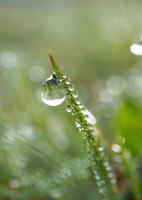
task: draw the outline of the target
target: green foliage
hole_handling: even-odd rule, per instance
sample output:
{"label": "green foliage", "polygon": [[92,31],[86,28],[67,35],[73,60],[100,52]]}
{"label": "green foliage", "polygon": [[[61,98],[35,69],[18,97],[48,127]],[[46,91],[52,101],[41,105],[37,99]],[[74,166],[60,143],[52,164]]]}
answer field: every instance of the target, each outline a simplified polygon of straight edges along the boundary
{"label": "green foliage", "polygon": [[141,124],[142,119],[141,108],[131,100],[127,98],[125,98],[122,106],[117,115],[117,122],[115,123],[119,125],[118,130],[126,139],[126,146],[130,149],[134,156],[140,153],[142,144],[141,142],[142,140],[142,136],[141,132],[142,128],[142,122]]}

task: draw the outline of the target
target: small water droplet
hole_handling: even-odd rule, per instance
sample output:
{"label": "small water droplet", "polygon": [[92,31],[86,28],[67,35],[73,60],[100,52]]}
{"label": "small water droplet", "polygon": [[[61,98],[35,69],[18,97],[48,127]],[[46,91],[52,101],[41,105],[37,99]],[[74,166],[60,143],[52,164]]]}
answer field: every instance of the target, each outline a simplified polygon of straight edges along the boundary
{"label": "small water droplet", "polygon": [[70,83],[70,79],[66,79],[66,84],[69,85]]}
{"label": "small water droplet", "polygon": [[81,127],[81,125],[79,121],[77,120],[75,123],[76,127],[79,128]]}
{"label": "small water droplet", "polygon": [[78,129],[81,133],[84,129],[80,127],[80,128]]}
{"label": "small water droplet", "polygon": [[76,99],[76,102],[79,106],[81,104],[81,100],[78,96],[74,99]]}
{"label": "small water droplet", "polygon": [[79,107],[81,110],[84,108],[84,105],[81,103],[80,102]]}
{"label": "small water droplet", "polygon": [[132,53],[137,56],[142,56],[142,36],[137,36],[136,40],[130,47],[130,49],[131,53]]}
{"label": "small water droplet", "polygon": [[112,144],[111,148],[113,152],[118,153],[122,152],[121,151],[121,146],[118,144]]}
{"label": "small water droplet", "polygon": [[82,114],[85,110],[85,107],[81,107],[83,108],[80,108],[82,112]]}
{"label": "small water droplet", "polygon": [[100,152],[104,151],[104,147],[102,146],[101,146],[98,148]]}
{"label": "small water droplet", "polygon": [[66,110],[68,113],[72,111],[72,110],[70,105],[67,105],[66,108]]}
{"label": "small water droplet", "polygon": [[73,95],[75,98],[78,97],[78,92],[76,90],[73,94]]}
{"label": "small water droplet", "polygon": [[63,74],[63,78],[66,79],[66,74]]}
{"label": "small water droplet", "polygon": [[93,125],[96,124],[96,118],[91,114],[93,113],[89,113],[91,112],[86,109],[82,111],[82,112],[88,123]]}
{"label": "small water droplet", "polygon": [[74,88],[72,84],[69,85],[69,90],[72,91],[74,90]]}
{"label": "small water droplet", "polygon": [[133,54],[138,56],[142,56],[142,44],[139,44],[135,43],[130,46],[130,50]]}
{"label": "small water droplet", "polygon": [[84,114],[84,116],[86,119],[87,121],[89,117],[87,114],[86,114]]}
{"label": "small water droplet", "polygon": [[65,92],[65,91],[62,85],[58,79],[57,78],[55,74],[54,74],[50,76],[45,82],[42,89],[41,94],[41,98],[44,103],[50,106],[57,106],[64,102],[66,93]]}

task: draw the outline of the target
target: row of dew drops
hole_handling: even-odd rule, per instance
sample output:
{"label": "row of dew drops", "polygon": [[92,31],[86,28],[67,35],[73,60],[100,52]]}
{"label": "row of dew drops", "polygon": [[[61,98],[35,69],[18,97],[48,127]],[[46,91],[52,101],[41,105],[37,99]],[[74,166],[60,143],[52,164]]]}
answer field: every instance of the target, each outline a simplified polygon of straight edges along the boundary
{"label": "row of dew drops", "polygon": [[[55,74],[54,74],[47,78],[43,85],[41,93],[41,98],[44,103],[49,106],[57,106],[61,104],[65,101],[66,98],[71,98],[67,96],[63,86],[62,81],[61,81],[57,78]],[[78,95],[78,92],[74,91],[74,88],[70,81],[66,76],[67,75],[63,75],[63,79],[65,80],[65,84],[68,85],[69,91],[71,91],[75,100],[76,104],[77,102],[78,107],[85,118],[89,126],[90,131],[93,132],[94,132],[94,126],[96,123],[96,119],[84,106],[81,101],[81,100]],[[112,168],[109,163],[108,158],[105,157],[104,148],[103,146],[100,146],[98,149],[103,160],[103,164],[106,171],[107,171],[108,176],[113,186],[116,182],[114,176],[112,172]],[[99,189],[99,192],[103,194],[104,192],[105,194],[105,180],[102,180],[102,179],[97,169],[94,169],[94,173],[96,181],[96,183]],[[75,116],[76,109],[75,111],[74,106],[74,105],[71,106],[68,102],[68,100],[67,101],[66,111],[69,113],[71,113]],[[84,130],[84,126],[83,126],[81,121],[77,118],[75,121],[75,124],[78,129],[80,132]],[[93,153],[90,159],[92,160],[94,159],[94,155]],[[85,135],[84,139],[86,139],[87,135]]]}

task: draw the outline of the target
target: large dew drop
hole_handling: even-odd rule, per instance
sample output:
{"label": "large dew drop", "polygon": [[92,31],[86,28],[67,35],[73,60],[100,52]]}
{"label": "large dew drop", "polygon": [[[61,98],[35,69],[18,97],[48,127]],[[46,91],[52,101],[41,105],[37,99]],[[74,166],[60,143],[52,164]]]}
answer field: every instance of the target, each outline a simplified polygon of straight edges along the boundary
{"label": "large dew drop", "polygon": [[55,74],[54,74],[50,76],[45,82],[42,89],[41,94],[41,98],[44,103],[50,106],[57,106],[63,103],[65,99],[65,95],[66,95],[65,91],[62,85],[58,79],[57,78]]}

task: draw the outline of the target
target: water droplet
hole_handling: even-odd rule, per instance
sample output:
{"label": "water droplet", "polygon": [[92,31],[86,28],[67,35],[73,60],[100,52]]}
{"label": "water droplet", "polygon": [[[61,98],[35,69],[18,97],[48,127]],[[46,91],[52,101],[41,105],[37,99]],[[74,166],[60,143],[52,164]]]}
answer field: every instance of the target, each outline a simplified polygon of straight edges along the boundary
{"label": "water droplet", "polygon": [[84,108],[84,105],[81,103],[80,102],[79,107],[81,110]]}
{"label": "water droplet", "polygon": [[131,43],[130,49],[131,53],[132,53],[137,56],[142,56],[142,35],[137,35],[136,34],[135,41],[132,45]]}
{"label": "water droplet", "polygon": [[130,46],[130,50],[134,55],[138,56],[142,56],[142,43],[134,43]]}
{"label": "water droplet", "polygon": [[63,78],[66,79],[66,74],[63,74]]}
{"label": "water droplet", "polygon": [[75,98],[78,97],[78,93],[79,92],[75,91],[74,90],[73,95]]}
{"label": "water droplet", "polygon": [[86,109],[83,111],[82,112],[84,115],[88,123],[92,125],[96,124],[96,118],[92,115],[93,114],[89,112],[91,111],[89,111]]}
{"label": "water droplet", "polygon": [[79,128],[81,127],[81,125],[79,121],[77,120],[75,123],[76,127]]}
{"label": "water droplet", "polygon": [[72,111],[72,109],[70,105],[67,105],[66,108],[66,110],[68,113]]}
{"label": "water droplet", "polygon": [[84,130],[81,126],[78,130],[81,132],[84,131]]}
{"label": "water droplet", "polygon": [[57,106],[64,102],[66,93],[65,92],[65,91],[62,85],[58,79],[57,78],[55,74],[54,74],[50,76],[45,82],[42,89],[41,94],[41,98],[44,103],[50,106]]}
{"label": "water droplet", "polygon": [[112,144],[111,148],[113,152],[114,151],[116,153],[120,153],[121,151],[121,146],[117,144]]}
{"label": "water droplet", "polygon": [[70,79],[66,79],[66,84],[69,85],[70,83]]}
{"label": "water droplet", "polygon": [[76,99],[76,102],[79,106],[81,104],[81,100],[78,96],[74,99]]}
{"label": "water droplet", "polygon": [[[83,106],[84,107],[80,108],[83,113],[84,110],[85,112],[85,107]],[[80,105],[78,106],[80,107]]]}
{"label": "water droplet", "polygon": [[100,152],[104,151],[104,147],[102,146],[101,146],[98,148]]}
{"label": "water droplet", "polygon": [[[84,114],[85,119],[89,122],[88,119],[89,116],[86,114]],[[89,125],[90,125],[90,124],[89,123]]]}
{"label": "water droplet", "polygon": [[69,85],[69,90],[72,91],[74,90],[74,88],[72,84]]}

